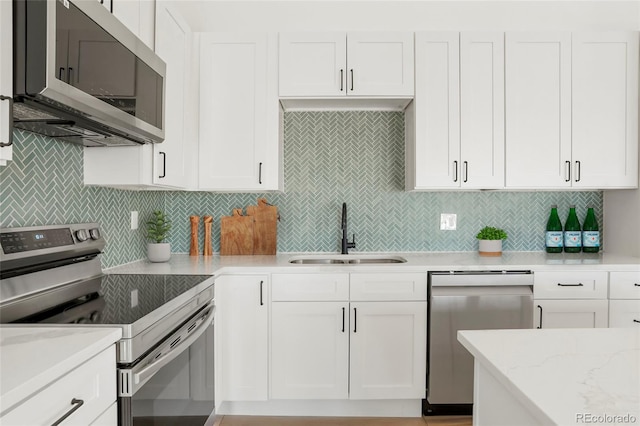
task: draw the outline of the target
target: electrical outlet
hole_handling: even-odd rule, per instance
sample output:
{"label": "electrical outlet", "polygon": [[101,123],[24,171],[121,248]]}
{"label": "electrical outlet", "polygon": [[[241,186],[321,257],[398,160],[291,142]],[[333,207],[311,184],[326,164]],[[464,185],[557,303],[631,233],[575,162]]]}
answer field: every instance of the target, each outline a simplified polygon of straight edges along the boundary
{"label": "electrical outlet", "polygon": [[455,214],[448,214],[442,213],[440,219],[440,229],[443,230],[456,230],[457,224],[457,215]]}
{"label": "electrical outlet", "polygon": [[138,211],[131,211],[131,230],[135,230],[138,229]]}
{"label": "electrical outlet", "polygon": [[139,302],[138,297],[138,291],[139,290],[135,289],[131,291],[131,307],[133,308],[137,306],[138,306]]}

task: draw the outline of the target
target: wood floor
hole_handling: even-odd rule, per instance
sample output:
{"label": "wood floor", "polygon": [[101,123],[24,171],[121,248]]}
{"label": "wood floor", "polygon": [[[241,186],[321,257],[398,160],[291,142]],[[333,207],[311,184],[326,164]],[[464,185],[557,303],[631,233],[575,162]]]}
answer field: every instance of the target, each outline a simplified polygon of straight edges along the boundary
{"label": "wood floor", "polygon": [[216,426],[423,426],[427,425],[432,426],[472,426],[471,416],[434,416],[419,418],[364,418],[342,417],[270,417],[248,416],[224,416],[220,419],[217,419]]}

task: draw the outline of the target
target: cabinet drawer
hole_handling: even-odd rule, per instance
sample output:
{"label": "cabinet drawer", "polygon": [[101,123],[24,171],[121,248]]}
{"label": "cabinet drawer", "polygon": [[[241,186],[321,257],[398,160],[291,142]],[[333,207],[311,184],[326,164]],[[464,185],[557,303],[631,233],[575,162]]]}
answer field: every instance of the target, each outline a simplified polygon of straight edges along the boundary
{"label": "cabinet drawer", "polygon": [[350,275],[350,300],[355,301],[405,301],[414,300],[421,301],[427,299],[427,274],[425,273],[359,273],[354,273]]}
{"label": "cabinet drawer", "polygon": [[610,276],[609,295],[610,299],[640,299],[640,271],[632,271],[630,272],[611,272]]}
{"label": "cabinet drawer", "polygon": [[608,275],[607,271],[569,271],[567,272],[534,272],[534,298],[549,299],[607,299]]}
{"label": "cabinet drawer", "polygon": [[636,327],[640,328],[640,300],[609,300],[609,327]]}
{"label": "cabinet drawer", "polygon": [[74,398],[85,402],[64,421],[64,425],[74,425],[85,426],[91,423],[116,401],[116,383],[115,346],[112,346],[36,393],[1,418],[0,424],[13,425],[51,425],[75,407],[70,403]]}
{"label": "cabinet drawer", "polygon": [[349,275],[345,273],[330,274],[321,273],[317,274],[272,274],[272,301],[346,301],[349,297]]}

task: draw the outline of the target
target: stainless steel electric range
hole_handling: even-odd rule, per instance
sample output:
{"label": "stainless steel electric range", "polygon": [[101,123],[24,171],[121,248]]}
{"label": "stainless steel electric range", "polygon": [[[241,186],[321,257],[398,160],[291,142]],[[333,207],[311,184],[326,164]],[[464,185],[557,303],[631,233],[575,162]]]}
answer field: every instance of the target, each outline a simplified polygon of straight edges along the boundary
{"label": "stainless steel electric range", "polygon": [[64,326],[120,327],[124,336],[117,344],[118,412],[120,425],[195,425],[214,424],[213,375],[213,318],[215,309],[212,276],[188,275],[159,275],[103,274],[98,256],[106,244],[97,223],[74,224],[0,229],[0,324],[28,324]]}

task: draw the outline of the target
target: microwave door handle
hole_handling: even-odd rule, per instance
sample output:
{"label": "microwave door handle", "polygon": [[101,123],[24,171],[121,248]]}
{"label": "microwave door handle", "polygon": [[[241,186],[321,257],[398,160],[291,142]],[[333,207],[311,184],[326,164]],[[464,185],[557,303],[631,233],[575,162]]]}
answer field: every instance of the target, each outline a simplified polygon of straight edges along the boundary
{"label": "microwave door handle", "polygon": [[189,337],[176,346],[169,352],[159,358],[154,362],[138,372],[133,372],[133,380],[132,380],[134,388],[133,393],[135,393],[137,389],[154,375],[161,369],[174,359],[201,337],[212,322],[215,311],[215,306],[211,306],[213,307],[205,319],[201,323],[192,333]]}

